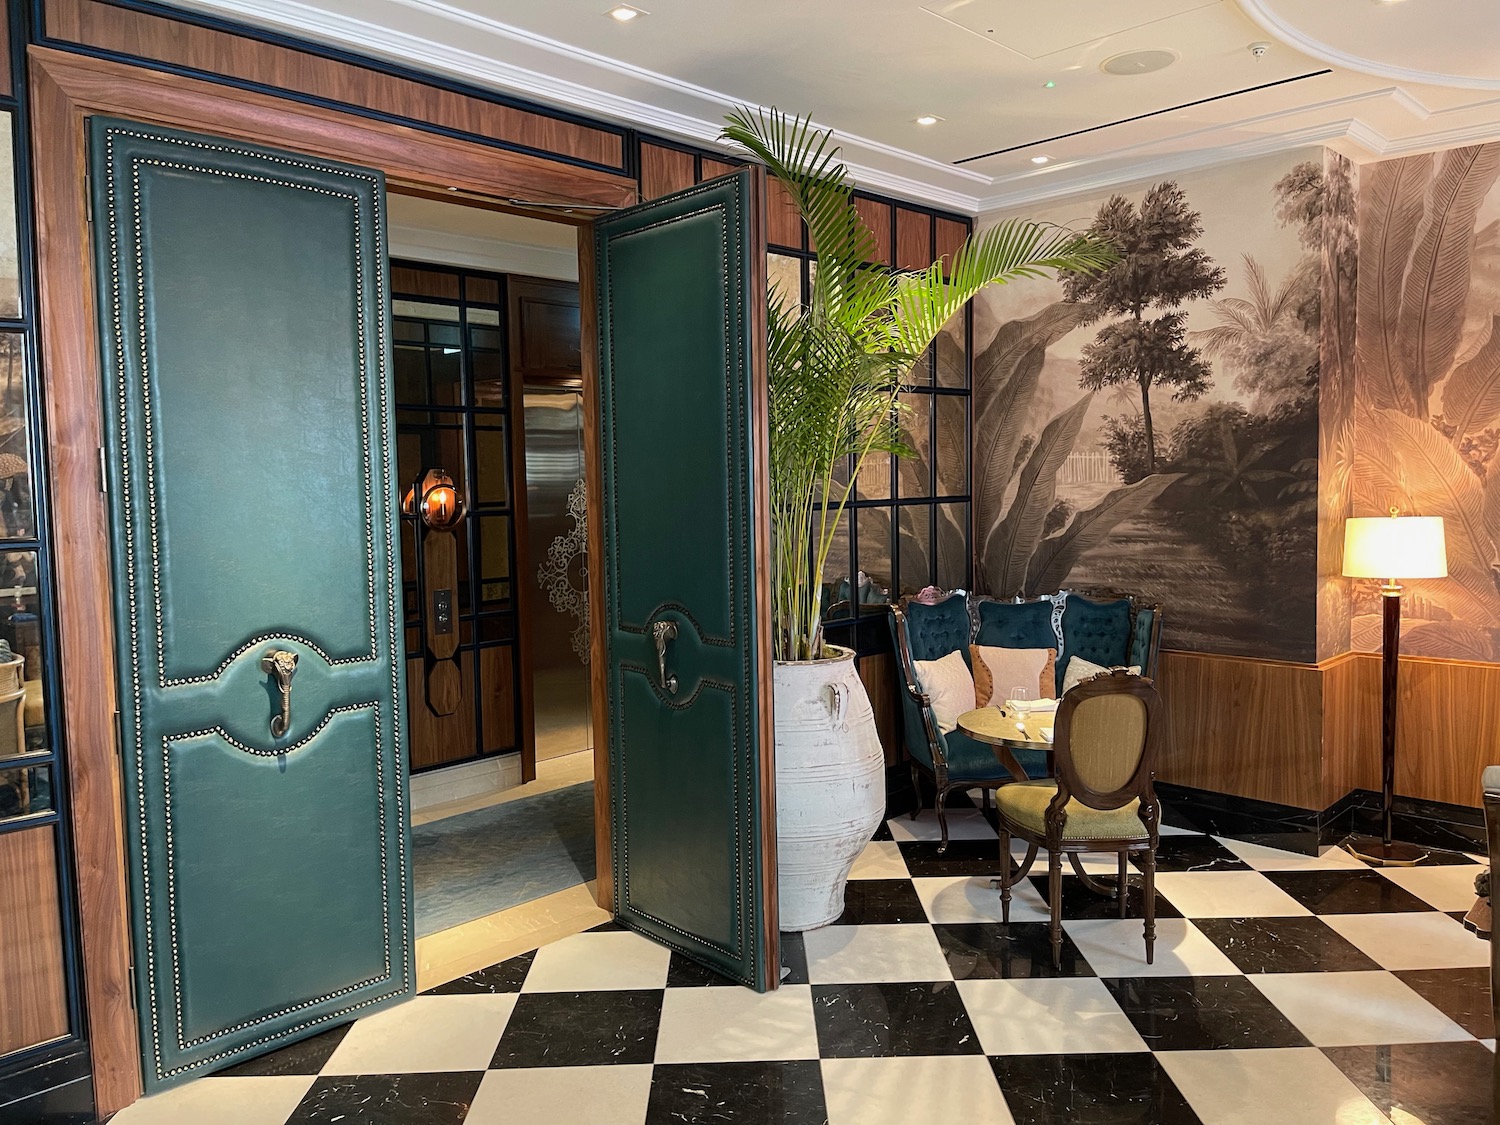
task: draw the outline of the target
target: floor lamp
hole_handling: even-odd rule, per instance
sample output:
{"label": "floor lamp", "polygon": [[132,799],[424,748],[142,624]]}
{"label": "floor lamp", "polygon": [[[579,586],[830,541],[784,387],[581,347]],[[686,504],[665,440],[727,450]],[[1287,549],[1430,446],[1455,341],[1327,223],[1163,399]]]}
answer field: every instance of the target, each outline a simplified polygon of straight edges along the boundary
{"label": "floor lamp", "polygon": [[1447,577],[1447,565],[1442,517],[1400,516],[1397,508],[1391,507],[1389,517],[1348,518],[1346,523],[1342,573],[1349,577],[1382,579],[1383,611],[1382,690],[1382,836],[1352,835],[1345,843],[1346,849],[1368,862],[1378,865],[1407,866],[1417,864],[1428,855],[1425,849],[1392,840],[1392,821],[1397,715],[1401,580]]}

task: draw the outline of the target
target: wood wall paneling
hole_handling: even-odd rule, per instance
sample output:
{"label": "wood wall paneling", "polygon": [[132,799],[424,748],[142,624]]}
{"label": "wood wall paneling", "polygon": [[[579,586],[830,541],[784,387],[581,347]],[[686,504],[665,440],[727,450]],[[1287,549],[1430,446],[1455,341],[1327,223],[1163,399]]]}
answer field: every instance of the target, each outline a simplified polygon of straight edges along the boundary
{"label": "wood wall paneling", "polygon": [[397,266],[390,267],[390,290],[398,299],[409,296],[441,298],[455,300],[460,299],[460,280],[457,274],[439,270]]}
{"label": "wood wall paneling", "polygon": [[62,1037],[69,1032],[66,984],[63,956],[63,931],[59,896],[55,828],[50,825],[0,834],[0,998],[0,1056]]}
{"label": "wood wall paneling", "polygon": [[696,161],[693,153],[642,142],[640,153],[641,185],[641,201],[647,201],[692,186],[696,175]]}
{"label": "wood wall paneling", "polygon": [[878,733],[884,752],[887,767],[899,765],[903,760],[902,732],[903,728],[902,706],[895,679],[896,673],[895,657],[892,652],[860,657],[858,664],[858,672],[870,701]]}
{"label": "wood wall paneling", "polygon": [[932,220],[929,215],[906,208],[896,206],[896,266],[901,269],[925,269],[934,259],[932,240]]}
{"label": "wood wall paneling", "polygon": [[223,75],[442,126],[467,133],[617,168],[623,166],[623,138],[616,133],[500,104],[298,50],[92,0],[46,0],[46,28],[48,37],[219,75]]}
{"label": "wood wall paneling", "polygon": [[940,217],[935,222],[935,259],[945,260],[945,272],[949,266],[949,260],[953,254],[963,243],[969,233],[969,223]]}
{"label": "wood wall paneling", "polygon": [[1317,666],[1225,657],[1175,651],[1162,651],[1157,682],[1169,714],[1171,736],[1156,770],[1160,781],[1314,810],[1322,808],[1322,673]]}
{"label": "wood wall paneling", "polygon": [[855,208],[874,236],[878,251],[875,261],[880,264],[890,266],[892,259],[892,232],[893,228],[892,207],[889,203],[863,197],[855,196]]}
{"label": "wood wall paneling", "polygon": [[1379,761],[1380,715],[1380,662],[1368,654],[1347,653],[1323,663],[1323,761],[1322,808],[1329,808],[1354,789],[1378,791],[1381,785]]}
{"label": "wood wall paneling", "polygon": [[767,176],[767,239],[770,246],[798,250],[804,247],[804,228],[800,214],[787,188],[778,180]]}
{"label": "wood wall paneling", "polygon": [[541,379],[581,379],[579,287],[575,284],[526,278],[512,278],[509,286],[510,306],[508,320],[513,378],[521,381]]}
{"label": "wood wall paneling", "polygon": [[702,171],[700,182],[706,181],[732,174],[743,165],[737,162],[725,162],[705,156],[701,160],[701,167]]}
{"label": "wood wall paneling", "polygon": [[0,0],[0,89],[9,94],[14,92],[10,47],[10,5],[8,0]]}

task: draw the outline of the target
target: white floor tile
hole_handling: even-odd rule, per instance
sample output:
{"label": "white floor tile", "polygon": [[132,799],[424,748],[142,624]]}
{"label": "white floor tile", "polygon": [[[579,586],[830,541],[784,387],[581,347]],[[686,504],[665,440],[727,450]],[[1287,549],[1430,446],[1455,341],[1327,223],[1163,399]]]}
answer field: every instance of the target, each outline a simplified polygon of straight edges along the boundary
{"label": "white floor tile", "polygon": [[1104,977],[1215,975],[1236,974],[1240,972],[1224,953],[1188,920],[1171,918],[1158,919],[1153,964],[1146,964],[1142,921],[1137,918],[1105,919],[1064,920],[1064,928],[1097,974]]}
{"label": "white floor tile", "polygon": [[665,988],[671,952],[665,947],[631,931],[581,932],[539,949],[522,988],[526,992],[590,991]]}
{"label": "white floor tile", "polygon": [[[984,923],[998,923],[1002,921],[1000,890],[991,885],[991,876],[954,877],[927,877],[912,879],[913,884],[931,922],[945,924]],[[1028,879],[1012,886],[1010,917],[1011,922],[1047,921],[1050,916],[1045,902]]]}
{"label": "white floor tile", "polygon": [[[1084,853],[1076,856],[1087,874],[1112,876],[1118,873],[1118,861],[1115,854],[1105,853]],[[1044,848],[1038,848],[1037,855],[1030,872],[1033,876],[1046,875],[1048,868],[1048,851]],[[1013,857],[1018,863],[1023,860],[1027,850],[1027,845],[1013,839],[1011,848]],[[1064,874],[1074,874],[1074,868],[1066,853],[1062,861]]]}
{"label": "white floor tile", "polygon": [[1392,970],[1476,967],[1488,966],[1490,957],[1489,943],[1478,938],[1455,919],[1439,912],[1403,912],[1386,914],[1351,914],[1323,916],[1323,921],[1383,967]]}
{"label": "white floor tile", "polygon": [[1204,834],[1192,829],[1174,826],[1163,823],[1159,825],[1159,836],[1173,836],[1202,835]]}
{"label": "white floor tile", "polygon": [[1257,871],[1159,872],[1155,878],[1158,891],[1188,918],[1307,915],[1312,912]]}
{"label": "white floor tile", "polygon": [[1254,869],[1266,871],[1350,869],[1362,868],[1367,866],[1344,850],[1334,847],[1327,848],[1318,855],[1307,855],[1223,837],[1214,837]]}
{"label": "white floor tile", "polygon": [[928,925],[858,925],[824,927],[804,934],[810,982],[816,984],[894,982],[922,982],[952,979],[952,974],[933,930]]}
{"label": "white floor tile", "polygon": [[1250,979],[1315,1046],[1377,1045],[1465,1040],[1474,1038],[1392,974],[1382,971],[1251,975]]}
{"label": "white floor tile", "polygon": [[956,982],[986,1055],[1107,1053],[1145,1051],[1147,1046],[1102,982],[1095,977],[999,980],[979,979]]}
{"label": "white floor tile", "polygon": [[825,1059],[821,1064],[829,1125],[912,1125],[930,1122],[964,1123],[968,1125],[1014,1125],[989,1061],[982,1056]]}
{"label": "white floor tile", "polygon": [[819,1058],[817,1034],[809,985],[791,985],[763,995],[744,988],[697,987],[668,989],[664,995],[655,1056],[656,1063],[722,1062],[811,1059]]}
{"label": "white floor tile", "polygon": [[315,1080],[313,1076],[204,1078],[139,1100],[110,1119],[113,1125],[203,1125],[208,1122],[218,1125],[284,1125]]}
{"label": "white floor tile", "polygon": [[1205,1125],[1384,1125],[1390,1123],[1325,1054],[1314,1048],[1287,1048],[1271,1050],[1164,1051],[1155,1056]]}
{"label": "white floor tile", "polygon": [[1481,869],[1470,865],[1443,865],[1408,867],[1381,867],[1375,869],[1382,875],[1441,911],[1468,911],[1475,902],[1474,879]]}
{"label": "white floor tile", "polygon": [[479,995],[422,996],[354,1022],[323,1069],[324,1074],[342,1075],[487,1070],[516,1001],[515,994],[483,994]]}
{"label": "white floor tile", "polygon": [[[997,833],[977,808],[949,809],[946,815],[950,840],[992,840],[997,838]],[[941,839],[941,831],[935,812],[929,808],[924,808],[916,820],[901,816],[890,819],[887,824],[895,841],[937,841]]]}
{"label": "white floor tile", "polygon": [[541,1069],[500,1069],[485,1074],[464,1125],[634,1125],[645,1120],[653,1072],[651,1065],[620,1065],[616,1066],[576,1066]]}
{"label": "white floor tile", "polygon": [[856,859],[850,874],[850,879],[905,879],[910,875],[897,843],[893,841],[871,841]]}

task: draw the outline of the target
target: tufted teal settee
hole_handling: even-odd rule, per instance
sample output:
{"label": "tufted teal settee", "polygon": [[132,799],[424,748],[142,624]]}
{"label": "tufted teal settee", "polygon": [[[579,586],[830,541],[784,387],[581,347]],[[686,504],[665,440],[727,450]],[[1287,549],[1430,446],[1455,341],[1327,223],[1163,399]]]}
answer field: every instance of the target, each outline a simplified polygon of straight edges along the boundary
{"label": "tufted teal settee", "polygon": [[[1060,696],[1068,662],[1074,655],[1101,666],[1140,665],[1143,676],[1154,678],[1160,643],[1161,606],[1145,606],[1124,595],[1063,591],[1034,599],[1005,601],[957,591],[929,605],[906,597],[890,610],[889,620],[895,653],[904,735],[917,801],[912,817],[921,808],[923,776],[932,783],[943,852],[949,843],[945,804],[952,790],[981,788],[987,805],[990,791],[1017,778],[1001,765],[991,748],[957,731],[941,733],[913,662],[938,659],[956,650],[971,664],[970,644],[999,647],[1056,649],[1056,694]],[[1042,751],[1016,751],[1015,758],[1030,779],[1047,775],[1047,757]]]}

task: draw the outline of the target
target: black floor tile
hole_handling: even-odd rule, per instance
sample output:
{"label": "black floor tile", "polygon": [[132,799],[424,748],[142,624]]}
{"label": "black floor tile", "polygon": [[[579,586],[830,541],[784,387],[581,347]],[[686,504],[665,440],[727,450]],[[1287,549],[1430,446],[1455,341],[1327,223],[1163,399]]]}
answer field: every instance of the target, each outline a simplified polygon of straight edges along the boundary
{"label": "black floor tile", "polygon": [[801,933],[782,932],[780,938],[782,967],[786,971],[781,980],[781,985],[805,984],[809,983],[809,972],[804,939]]}
{"label": "black floor tile", "polygon": [[1310,1046],[1309,1042],[1251,982],[1242,976],[1111,978],[1103,982],[1149,1047],[1155,1050],[1202,1050],[1228,1048],[1248,1049]]}
{"label": "black floor tile", "polygon": [[666,987],[701,987],[736,986],[737,983],[675,951],[670,956]]}
{"label": "black floor tile", "polygon": [[298,1042],[217,1072],[217,1076],[279,1076],[319,1074],[352,1025],[347,1023]]}
{"label": "black floor tile", "polygon": [[1476,1037],[1482,1039],[1494,1038],[1496,1034],[1491,997],[1490,970],[1486,967],[1466,967],[1462,968],[1397,971],[1395,975],[1425,999]]}
{"label": "black floor tile", "polygon": [[481,970],[430,989],[424,995],[442,995],[514,993],[520,991],[537,952],[532,950]]}
{"label": "black floor tile", "polygon": [[1373,870],[1340,869],[1307,871],[1265,871],[1263,875],[1316,914],[1367,913],[1388,913],[1408,911],[1429,911],[1433,909],[1429,904]]}
{"label": "black floor tile", "polygon": [[849,880],[846,885],[844,910],[834,925],[896,924],[925,923],[927,919],[923,906],[910,879],[868,880]]}
{"label": "black floor tile", "polygon": [[611,919],[590,928],[586,932],[621,932],[629,929],[614,919]]}
{"label": "black floor tile", "polygon": [[[1241,871],[1252,869],[1232,851],[1211,837],[1202,835],[1170,835],[1161,837],[1156,852],[1156,867],[1158,872],[1211,871]],[[1131,861],[1138,869],[1142,863],[1140,855],[1131,855]]]}
{"label": "black floor tile", "polygon": [[434,1073],[319,1077],[288,1120],[286,1125],[349,1125],[356,1122],[360,1125],[461,1125],[467,1115],[483,1075],[477,1072]]}
{"label": "black floor tile", "polygon": [[[1117,900],[1111,895],[1103,895],[1088,888],[1077,875],[1065,874],[1062,881],[1063,887],[1061,916],[1065,922],[1070,920],[1119,918]],[[1127,917],[1143,919],[1144,899],[1141,875],[1131,875],[1127,896]],[[1182,917],[1181,912],[1158,891],[1156,895],[1156,918]],[[1045,904],[1048,898],[1048,879],[1043,866],[1041,875],[1034,866],[1030,881]],[[1111,883],[1115,877],[1105,876]],[[1072,870],[1065,862],[1065,871]]]}
{"label": "black floor tile", "polygon": [[1044,922],[1013,922],[1007,923],[938,924],[933,927],[955,979],[1020,979],[1024,978],[1094,976],[1094,972],[1065,930],[1063,934],[1060,969],[1053,966],[1048,924]]}
{"label": "black floor tile", "polygon": [[1324,1048],[1324,1052],[1380,1110],[1394,1121],[1421,1122],[1425,1125],[1490,1125],[1494,1120],[1494,1054],[1477,1041],[1464,1042]]}
{"label": "black floor tile", "polygon": [[[1422,861],[1421,866],[1456,865],[1467,865],[1474,866],[1477,874],[1479,868],[1483,865],[1481,861],[1477,861],[1464,852],[1437,847],[1431,847]],[[1475,848],[1476,852],[1482,852],[1483,848]],[[1369,863],[1359,858],[1369,866],[1376,866]]]}
{"label": "black floor tile", "polygon": [[497,1047],[491,1068],[508,1068],[645,1063],[653,1062],[663,994],[662,989],[573,993],[521,993]]}
{"label": "black floor tile", "polygon": [[655,1065],[645,1125],[824,1125],[828,1122],[819,1063],[815,1061]]}
{"label": "black floor tile", "polygon": [[1382,967],[1317,917],[1286,917],[1204,918],[1194,919],[1194,925],[1228,956],[1238,969],[1248,974],[1378,970]]}
{"label": "black floor tile", "polygon": [[901,841],[899,847],[910,874],[914,877],[971,876],[998,876],[1000,859],[998,839],[950,841],[946,852],[939,855],[939,841]]}
{"label": "black floor tile", "polygon": [[1201,1125],[1200,1120],[1155,1058],[1149,1053],[1073,1055],[1011,1055],[990,1059],[1016,1125]]}
{"label": "black floor tile", "polygon": [[954,981],[926,983],[886,983],[812,986],[812,998],[821,1058],[952,1055],[983,1053]]}

